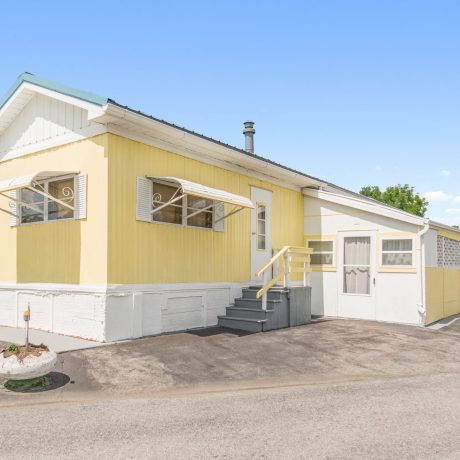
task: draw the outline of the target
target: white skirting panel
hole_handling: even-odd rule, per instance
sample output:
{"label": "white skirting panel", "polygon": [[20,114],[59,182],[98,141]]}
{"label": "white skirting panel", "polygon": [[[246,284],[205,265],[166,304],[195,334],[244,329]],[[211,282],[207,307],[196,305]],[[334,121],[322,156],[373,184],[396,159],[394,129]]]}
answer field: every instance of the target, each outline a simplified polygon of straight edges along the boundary
{"label": "white skirting panel", "polygon": [[235,297],[241,296],[241,289],[250,283],[207,283],[203,284],[86,286],[41,284],[27,285],[0,285],[0,325],[14,327],[23,327],[22,311],[30,304],[32,328],[105,342],[120,340],[195,328],[216,325],[218,315],[225,314],[225,308],[234,302]]}

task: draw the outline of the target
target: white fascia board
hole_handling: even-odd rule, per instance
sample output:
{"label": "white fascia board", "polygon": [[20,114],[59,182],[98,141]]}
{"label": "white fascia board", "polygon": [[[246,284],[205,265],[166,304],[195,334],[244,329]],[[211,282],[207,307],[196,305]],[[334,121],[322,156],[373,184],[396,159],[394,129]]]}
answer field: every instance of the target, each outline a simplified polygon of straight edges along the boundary
{"label": "white fascia board", "polygon": [[318,190],[303,189],[303,193],[307,196],[335,203],[341,205],[361,210],[367,212],[387,217],[392,219],[401,221],[418,226],[422,226],[428,222],[428,219],[415,216],[396,209],[392,209],[386,206],[371,202],[366,200],[362,200],[357,197],[353,197],[349,195],[340,194]]}
{"label": "white fascia board", "polygon": [[145,115],[136,113],[128,109],[110,103],[103,107],[104,115],[92,119],[92,121],[107,124],[109,132],[114,132],[120,129],[134,130],[135,134],[142,134],[157,139],[167,145],[176,146],[176,153],[182,154],[181,150],[192,152],[199,156],[200,161],[206,161],[204,154],[213,160],[228,163],[233,166],[243,168],[246,175],[253,175],[252,172],[263,174],[269,182],[275,181],[298,191],[303,187],[312,186],[325,186],[323,182],[299,174],[258,158],[252,157],[236,150],[203,138],[198,135],[184,131],[178,128],[150,118]]}

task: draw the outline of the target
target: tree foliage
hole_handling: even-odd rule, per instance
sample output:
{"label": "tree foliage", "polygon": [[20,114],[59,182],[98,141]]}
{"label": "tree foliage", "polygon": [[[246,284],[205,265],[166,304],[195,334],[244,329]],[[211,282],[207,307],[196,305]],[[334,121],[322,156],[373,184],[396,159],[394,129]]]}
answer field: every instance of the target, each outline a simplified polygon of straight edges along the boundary
{"label": "tree foliage", "polygon": [[389,186],[382,192],[378,186],[368,186],[362,187],[359,193],[363,195],[377,200],[405,211],[421,217],[424,217],[427,210],[428,201],[415,192],[413,187],[411,187],[407,184],[399,184],[395,186]]}

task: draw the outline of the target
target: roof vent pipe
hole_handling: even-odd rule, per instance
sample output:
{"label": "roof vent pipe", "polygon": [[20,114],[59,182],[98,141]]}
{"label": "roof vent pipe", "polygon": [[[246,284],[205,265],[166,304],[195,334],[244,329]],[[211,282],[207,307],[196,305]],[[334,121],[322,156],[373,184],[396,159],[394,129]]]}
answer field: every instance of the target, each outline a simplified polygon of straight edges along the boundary
{"label": "roof vent pipe", "polygon": [[254,137],[255,131],[254,126],[254,122],[249,120],[244,122],[244,128],[243,133],[245,136],[245,150],[250,153],[254,153]]}

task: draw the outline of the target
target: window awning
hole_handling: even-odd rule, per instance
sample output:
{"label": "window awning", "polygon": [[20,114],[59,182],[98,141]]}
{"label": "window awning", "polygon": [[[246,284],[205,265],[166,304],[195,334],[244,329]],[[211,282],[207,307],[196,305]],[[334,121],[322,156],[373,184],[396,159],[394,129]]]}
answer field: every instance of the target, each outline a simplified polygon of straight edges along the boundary
{"label": "window awning", "polygon": [[223,190],[209,187],[183,179],[172,177],[146,176],[151,179],[169,183],[174,186],[176,186],[181,189],[180,191],[182,195],[191,195],[230,204],[244,208],[254,208],[254,206],[250,199],[242,196],[227,192]]}
{"label": "window awning", "polygon": [[[74,210],[74,206],[72,206],[66,202],[55,197],[46,192],[44,188],[40,186],[40,182],[52,179],[58,179],[64,176],[79,174],[75,171],[40,171],[0,181],[0,195],[10,199],[10,206],[11,210],[0,208],[0,211],[4,212],[15,218],[19,217],[17,213],[18,206],[24,206],[33,209],[37,209],[32,203],[26,203],[21,200],[19,194],[13,195],[7,193],[23,189],[29,189],[59,204],[72,210]],[[74,194],[72,189],[66,197],[72,199]]]}
{"label": "window awning", "polygon": [[[183,179],[173,177],[151,176],[147,176],[147,178],[156,181],[170,185],[177,188],[177,190],[168,202],[162,204],[151,211],[151,214],[159,213],[160,210],[177,202],[187,195],[213,200],[213,204],[200,209],[194,209],[192,213],[185,216],[186,220],[202,212],[212,209],[215,211],[214,220],[214,225],[220,222],[234,214],[246,208],[253,209],[254,206],[251,200],[245,197],[217,189],[206,186]],[[235,206],[226,214],[223,212],[224,206],[217,207],[217,203],[226,203]]]}
{"label": "window awning", "polygon": [[17,190],[23,188],[32,187],[34,183],[49,179],[59,178],[59,177],[73,174],[77,174],[79,172],[49,171],[39,171],[41,172],[36,172],[22,176],[12,178],[0,181],[0,192],[4,193],[13,190]]}

